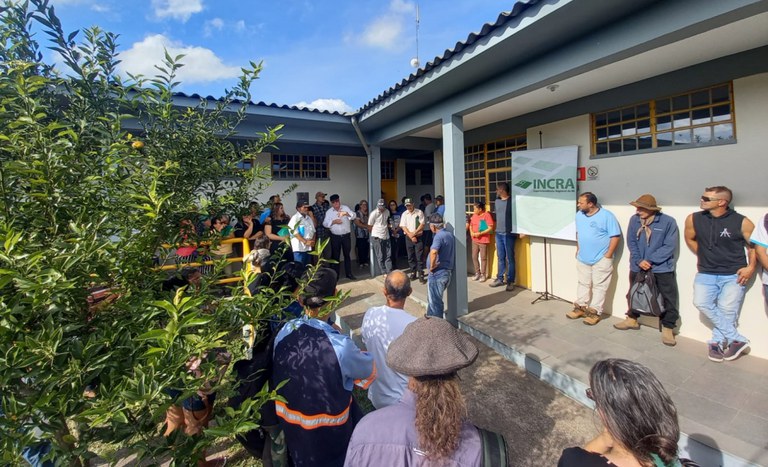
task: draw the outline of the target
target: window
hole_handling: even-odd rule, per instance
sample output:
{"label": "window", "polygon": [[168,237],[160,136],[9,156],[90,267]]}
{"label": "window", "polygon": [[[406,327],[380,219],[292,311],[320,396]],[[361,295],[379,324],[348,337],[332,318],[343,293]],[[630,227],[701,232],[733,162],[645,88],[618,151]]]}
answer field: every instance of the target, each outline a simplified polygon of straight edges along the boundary
{"label": "window", "polygon": [[382,181],[396,181],[395,160],[388,160],[386,161],[381,161],[381,177]]}
{"label": "window", "polygon": [[329,169],[328,156],[302,155],[272,154],[272,175],[273,179],[289,180],[304,179],[329,179]]}
{"label": "window", "polygon": [[733,114],[732,83],[727,83],[678,95],[666,97],[592,115],[593,135],[593,155],[597,157],[651,151],[671,147],[676,148],[730,143],[735,141],[735,128]]}
{"label": "window", "polygon": [[487,210],[492,210],[495,197],[496,184],[500,181],[508,181],[511,176],[511,151],[527,150],[527,142],[526,135],[522,134],[483,144],[465,147],[465,197],[466,201],[465,212],[472,213],[474,201],[485,200]]}

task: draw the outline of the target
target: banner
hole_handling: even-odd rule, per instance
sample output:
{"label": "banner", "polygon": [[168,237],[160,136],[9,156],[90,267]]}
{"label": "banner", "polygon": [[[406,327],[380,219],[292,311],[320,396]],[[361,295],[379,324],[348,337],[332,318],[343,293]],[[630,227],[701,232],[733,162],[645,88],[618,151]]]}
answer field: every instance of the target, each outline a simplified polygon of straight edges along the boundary
{"label": "banner", "polygon": [[559,147],[512,152],[512,169],[511,196],[514,201],[512,217],[513,231],[520,234],[576,241],[575,221],[577,194],[577,172],[578,146]]}

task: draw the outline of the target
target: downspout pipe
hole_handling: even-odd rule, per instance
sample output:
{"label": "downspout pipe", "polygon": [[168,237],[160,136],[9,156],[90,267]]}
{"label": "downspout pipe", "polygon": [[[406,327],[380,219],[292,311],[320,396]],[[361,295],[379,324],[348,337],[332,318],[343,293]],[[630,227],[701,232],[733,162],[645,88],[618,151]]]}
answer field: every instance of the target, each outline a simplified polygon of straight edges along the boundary
{"label": "downspout pipe", "polygon": [[362,132],[359,127],[357,118],[354,114],[351,118],[351,123],[367,155],[370,159],[371,153],[370,146],[368,145]]}

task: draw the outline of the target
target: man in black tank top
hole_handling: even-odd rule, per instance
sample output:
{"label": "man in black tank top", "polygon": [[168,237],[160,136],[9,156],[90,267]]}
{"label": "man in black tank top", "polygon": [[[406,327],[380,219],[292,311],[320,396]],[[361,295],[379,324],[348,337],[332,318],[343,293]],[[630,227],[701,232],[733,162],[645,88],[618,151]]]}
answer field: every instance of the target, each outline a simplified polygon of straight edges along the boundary
{"label": "man in black tank top", "polygon": [[737,322],[747,283],[754,273],[756,266],[756,257],[753,245],[748,242],[755,225],[743,215],[737,213],[729,207],[732,197],[732,191],[725,186],[707,187],[701,198],[701,211],[688,215],[685,224],[685,242],[698,258],[698,270],[694,283],[694,304],[712,323],[712,338],[709,342],[708,357],[711,361],[718,362],[734,360],[749,349],[749,340],[737,330]]}

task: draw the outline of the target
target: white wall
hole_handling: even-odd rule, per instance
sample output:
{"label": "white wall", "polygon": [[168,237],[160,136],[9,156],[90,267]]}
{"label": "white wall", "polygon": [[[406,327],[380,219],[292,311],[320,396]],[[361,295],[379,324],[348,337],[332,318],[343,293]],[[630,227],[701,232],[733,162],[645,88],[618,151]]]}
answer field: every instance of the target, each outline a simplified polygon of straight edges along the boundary
{"label": "white wall", "polygon": [[[681,231],[677,270],[678,285],[680,292],[681,335],[704,342],[711,336],[709,324],[692,304],[692,286],[696,270],[696,258],[687,248],[681,235],[686,216],[699,209],[699,198],[706,186],[725,185],[734,191],[734,209],[756,222],[768,211],[768,184],[765,179],[766,139],[768,116],[768,74],[761,74],[733,81],[737,144],[651,153],[602,159],[590,159],[590,123],[587,115],[528,129],[528,140],[531,148],[538,146],[538,132],[542,130],[544,147],[579,145],[579,166],[595,166],[599,169],[598,180],[581,182],[578,191],[593,191],[603,206],[615,214],[624,230],[634,210],[628,203],[644,193],[653,193],[665,213],[675,218]],[[768,314],[763,297],[758,274],[749,285],[740,318],[740,331],[751,339],[752,355],[768,358]],[[574,242],[547,240],[551,246],[551,293],[571,301],[575,296],[576,287]],[[626,295],[628,288],[628,252],[623,239],[617,255],[616,268],[605,310],[616,316],[622,316],[626,310]],[[535,238],[531,248],[533,290],[544,290],[543,253],[542,239]]]}

